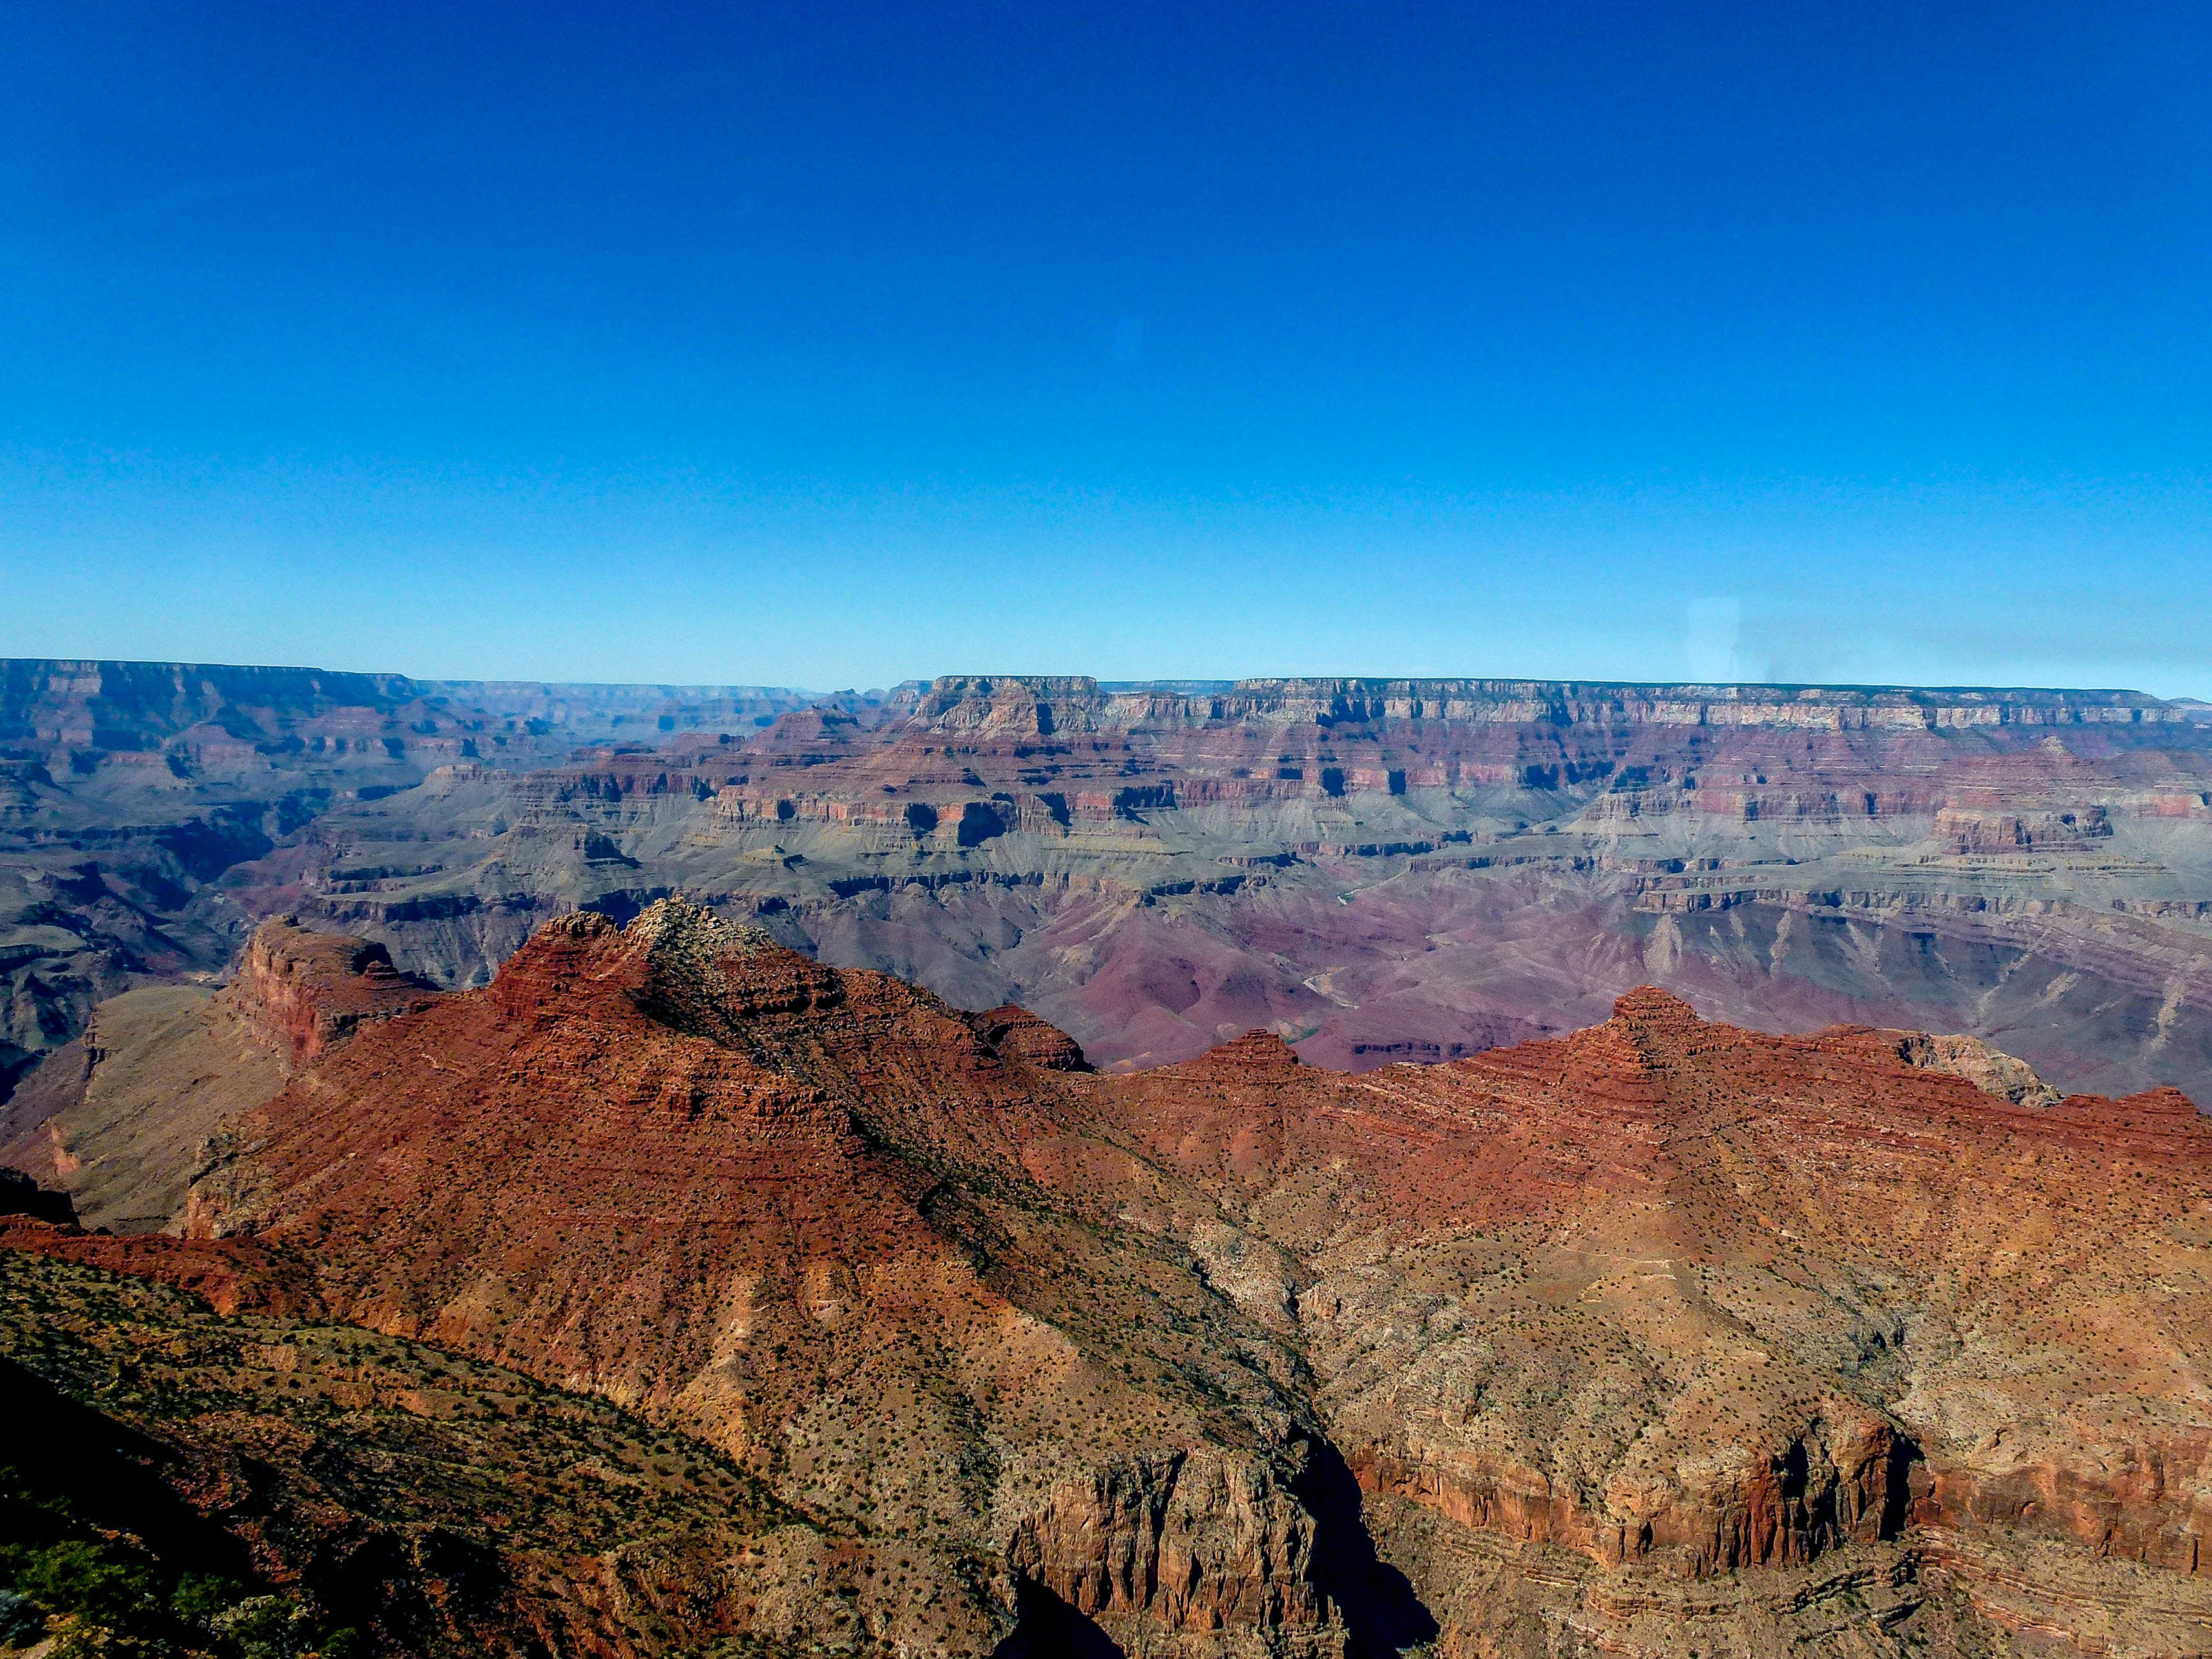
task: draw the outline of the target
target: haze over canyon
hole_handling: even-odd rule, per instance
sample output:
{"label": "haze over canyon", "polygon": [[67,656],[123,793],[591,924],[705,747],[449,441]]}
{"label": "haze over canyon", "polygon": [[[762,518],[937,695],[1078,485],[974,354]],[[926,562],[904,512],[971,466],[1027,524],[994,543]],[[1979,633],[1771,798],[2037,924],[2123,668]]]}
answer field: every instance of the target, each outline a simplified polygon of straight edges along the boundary
{"label": "haze over canyon", "polygon": [[397,964],[447,988],[482,983],[544,918],[586,908],[620,919],[678,891],[830,963],[894,972],[968,1008],[1018,1000],[1055,1021],[1109,1067],[1181,1060],[1254,1026],[1273,1030],[1308,1060],[1360,1070],[1395,1060],[1442,1060],[1597,1021],[1635,983],[1662,984],[1710,1016],[1778,1030],[1844,1019],[1970,1033],[2018,1054],[2065,1087],[2127,1090],[2161,1081],[2212,1093],[2212,708],[2118,692],[1592,685],[1523,682],[1303,680],[1103,686],[1085,678],[965,676],[824,699],[773,689],[492,685],[267,670],[15,662],[0,670],[9,989],[0,1077],[75,1037],[95,1000],[139,979],[220,971],[255,921],[287,913],[385,943]]}

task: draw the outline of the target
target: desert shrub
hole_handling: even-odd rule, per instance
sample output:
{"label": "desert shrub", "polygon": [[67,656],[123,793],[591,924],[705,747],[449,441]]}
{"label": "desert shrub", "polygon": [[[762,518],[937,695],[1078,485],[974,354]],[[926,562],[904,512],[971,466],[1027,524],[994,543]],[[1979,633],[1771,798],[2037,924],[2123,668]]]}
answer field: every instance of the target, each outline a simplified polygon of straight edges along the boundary
{"label": "desert shrub", "polygon": [[137,1629],[158,1620],[164,1608],[160,1581],[148,1566],[114,1547],[89,1540],[67,1540],[30,1553],[15,1575],[15,1590],[52,1612],[74,1615],[82,1620],[121,1631]]}

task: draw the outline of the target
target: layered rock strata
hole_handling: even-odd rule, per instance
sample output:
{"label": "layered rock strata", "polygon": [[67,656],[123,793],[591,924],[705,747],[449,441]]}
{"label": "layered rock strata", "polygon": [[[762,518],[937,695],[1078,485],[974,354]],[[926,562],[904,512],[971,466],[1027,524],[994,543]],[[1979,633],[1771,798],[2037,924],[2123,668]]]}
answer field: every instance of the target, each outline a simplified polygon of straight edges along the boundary
{"label": "layered rock strata", "polygon": [[[334,808],[364,808],[410,788],[439,767],[459,763],[499,770],[560,764],[580,745],[641,735],[754,729],[809,699],[771,688],[558,685],[415,681],[403,676],[233,665],[0,659],[0,1102],[43,1059],[79,1037],[94,1004],[146,984],[186,982],[223,968],[252,922],[227,899],[223,877]],[[382,860],[374,867],[389,877],[422,871],[422,858]]]}
{"label": "layered rock strata", "polygon": [[159,1231],[177,1221],[202,1145],[238,1115],[276,1096],[292,1071],[364,1026],[428,1005],[435,989],[393,969],[383,945],[310,931],[280,919],[264,924],[250,937],[229,981],[219,988],[191,984],[141,987],[95,1006],[85,1035],[61,1049],[0,1108],[0,1164],[15,1166],[70,1194],[87,1224],[125,1232]]}
{"label": "layered rock strata", "polygon": [[[2212,1133],[2174,1092],[2057,1103],[2002,1056],[1865,1026],[1780,1038],[1707,1023],[1664,992],[1637,991],[1600,1027],[1440,1066],[1331,1073],[1257,1032],[1188,1063],[1125,1077],[1083,1072],[1018,1009],[968,1016],[882,975],[825,969],[696,907],[663,902],[624,930],[588,914],[547,927],[491,985],[357,1030],[238,1122],[192,1197],[191,1249],[252,1249],[299,1264],[327,1314],[605,1397],[716,1447],[793,1508],[909,1564],[878,1589],[873,1638],[950,1654],[1108,1638],[1134,1652],[1523,1652],[1636,1644],[1657,1620],[1682,1638],[1775,1652],[1802,1639],[1843,1595],[1880,1612],[1868,1639],[1974,1652],[2021,1628],[2089,1650],[2166,1650],[2212,1632],[2202,1538]],[[2100,1599],[2034,1589],[2045,1556],[2055,1583],[2096,1581]]]}
{"label": "layered rock strata", "polygon": [[2160,1079],[2212,1091],[2212,727],[2189,708],[2129,694],[1329,680],[1115,687],[1075,678],[952,676],[860,706],[790,712],[767,729],[597,748],[564,767],[524,775],[465,762],[371,809],[342,806],[234,876],[241,902],[384,939],[400,963],[453,986],[479,982],[550,915],[591,907],[621,919],[672,891],[698,895],[823,960],[898,973],[966,1007],[1015,1002],[1054,1020],[1102,1066],[1139,1068],[1189,1057],[1247,1028],[1273,1028],[1310,1060],[1358,1071],[1400,1060],[1444,1060],[1603,1019],[1614,997],[1639,982],[1662,983],[1711,1015],[1781,1030],[1839,1022],[1971,1034],[2069,1088],[2125,1092]]}

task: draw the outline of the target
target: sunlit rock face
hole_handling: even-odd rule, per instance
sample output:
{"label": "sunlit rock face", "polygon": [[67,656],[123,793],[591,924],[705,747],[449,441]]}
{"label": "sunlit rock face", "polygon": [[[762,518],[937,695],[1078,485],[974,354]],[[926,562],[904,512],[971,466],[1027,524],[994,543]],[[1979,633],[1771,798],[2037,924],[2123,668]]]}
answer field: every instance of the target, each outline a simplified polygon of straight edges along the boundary
{"label": "sunlit rock face", "polygon": [[2124,1093],[2161,1081],[2212,1090],[2212,730],[2186,708],[2126,693],[1881,691],[1468,681],[1285,681],[1117,688],[1078,678],[962,676],[738,730],[580,751],[569,766],[520,773],[464,762],[372,806],[343,804],[228,878],[227,900],[261,915],[291,910],[388,943],[398,964],[454,986],[481,982],[549,915],[586,906],[624,920],[659,896],[689,893],[823,961],[896,973],[969,1009],[1015,1002],[1053,1020],[1100,1066],[1152,1066],[1190,1057],[1247,1029],[1271,1028],[1314,1061],[1358,1071],[1400,1060],[1440,1060],[1595,1022],[1634,984],[1662,983],[1710,1016],[1776,1031],[1840,1021],[1970,1036],[2027,1062],[2057,1087]]}
{"label": "sunlit rock face", "polygon": [[950,1651],[1045,1652],[1075,1638],[1188,1653],[1550,1652],[1562,1627],[1596,1644],[1784,1652],[1825,1629],[1840,1583],[1893,1645],[1979,1652],[2021,1631],[2086,1650],[2173,1651],[2212,1611],[2200,1563],[2200,1471],[2212,1441],[2204,1301],[2212,1130],[2178,1091],[2059,1098],[2023,1063],[1981,1046],[1863,1025],[1774,1036],[1707,1021],[1667,991],[1637,988],[1595,1027],[1437,1065],[1334,1071],[1258,1030],[1182,1064],[1129,1074],[1091,1072],[1018,1007],[970,1016],[885,975],[825,968],[699,904],[663,900],[625,928],[589,912],[550,923],[487,987],[355,1027],[215,1139],[200,1162],[184,1242],[108,1240],[22,1220],[9,1242],[137,1272],[347,1321],[599,1396],[715,1449],[781,1503],[906,1565],[870,1587],[880,1635]]}

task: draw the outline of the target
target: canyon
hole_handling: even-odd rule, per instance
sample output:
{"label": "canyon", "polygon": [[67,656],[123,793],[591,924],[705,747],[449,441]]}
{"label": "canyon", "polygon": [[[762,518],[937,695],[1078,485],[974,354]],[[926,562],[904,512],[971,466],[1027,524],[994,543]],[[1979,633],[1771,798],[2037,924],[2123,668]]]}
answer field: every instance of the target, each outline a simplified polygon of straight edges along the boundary
{"label": "canyon", "polygon": [[[1115,685],[1079,678],[963,676],[825,698],[756,687],[555,687],[161,665],[0,664],[0,1383],[68,1445],[130,1444],[172,1535],[392,1652],[1290,1655],[2209,1652],[2212,1128],[2212,709],[2128,693],[1313,679]],[[439,1469],[396,1509],[393,1469]]]}
{"label": "canyon", "polygon": [[[1383,1654],[2203,1651],[2212,1634],[2204,1492],[2212,1442],[2212,1129],[2178,1091],[2060,1096],[2021,1061],[1973,1039],[1850,1024],[1779,1036],[1711,1022],[1659,988],[1635,988],[1596,1025],[1445,1062],[1334,1071],[1258,1029],[1176,1065],[1095,1071],[1073,1040],[1018,1006],[968,1012],[889,975],[827,966],[703,905],[672,898],[622,924],[588,910],[550,920],[481,988],[443,994],[402,979],[374,946],[271,921],[193,1019],[269,1062],[198,1141],[162,1231],[105,1232],[27,1212],[0,1223],[0,1261],[84,1313],[60,1347],[0,1297],[5,1358],[163,1444],[185,1465],[299,1443],[248,1423],[290,1412],[323,1437],[394,1434],[411,1371],[440,1362],[512,1440],[538,1413],[633,1446],[692,1486],[593,1557],[560,1440],[467,1477],[532,1488],[526,1537],[441,1512],[436,1524],[479,1553],[476,1589],[457,1600],[394,1549],[352,1605],[402,1651],[507,1650],[519,1628],[559,1631],[574,1651],[647,1654],[724,1639],[865,1653]],[[240,1389],[238,1343],[296,1351],[301,1386],[210,1416],[84,1382],[118,1327],[185,1400]],[[246,1532],[280,1583],[335,1583],[276,1486],[259,1510],[191,1488],[204,1514]],[[180,1096],[81,1129],[92,1163],[195,1103]],[[115,1097],[149,1056],[118,1046],[95,1058],[87,1092]],[[684,1616],[648,1630],[644,1602]]]}
{"label": "canyon", "polygon": [[1310,1060],[1350,1069],[1454,1057],[1595,1022],[1634,984],[1662,984],[1710,1016],[1776,1031],[1844,1021],[1977,1035],[2068,1088],[2124,1092],[2165,1080],[2203,1096],[2212,1085],[2212,727],[2201,708],[2121,693],[1607,686],[1468,681],[1297,681],[1119,688],[1082,679],[953,677],[854,704],[789,711],[767,727],[581,748],[562,766],[523,770],[455,763],[393,797],[339,805],[217,884],[230,924],[291,912],[386,943],[398,964],[448,987],[477,984],[547,915],[583,907],[624,919],[656,897],[684,892],[829,963],[896,973],[970,1009],[1019,1001],[1070,1032],[1102,1066],[1148,1066],[1188,1058],[1248,1028],[1272,1028]]}
{"label": "canyon", "polygon": [[202,665],[0,659],[0,1098],[34,1065],[80,1035],[94,1003],[130,988],[191,982],[225,969],[250,923],[208,891],[227,870],[269,850],[333,806],[371,801],[412,788],[440,767],[459,763],[527,769],[565,760],[578,743],[714,723],[745,726],[811,702],[793,693],[743,687],[604,687],[410,680],[403,676]]}
{"label": "canyon", "polygon": [[827,963],[894,973],[970,1009],[1018,1001],[1069,1031],[1103,1066],[1146,1066],[1188,1058],[1248,1028],[1271,1028],[1310,1060],[1348,1069],[1450,1058],[1595,1022],[1634,984],[1662,984],[1709,1016],[1775,1031],[1845,1021],[1978,1036],[2069,1090],[2212,1089],[2212,708],[2124,693],[1344,680],[1103,684],[1081,678],[959,676],[826,698],[751,688],[523,686],[173,665],[0,664],[0,961],[8,977],[0,1093],[77,1038],[104,998],[219,973],[259,921],[284,914],[385,944],[396,968],[446,989],[479,984],[546,918],[584,908],[624,920],[658,897],[684,893]]}

